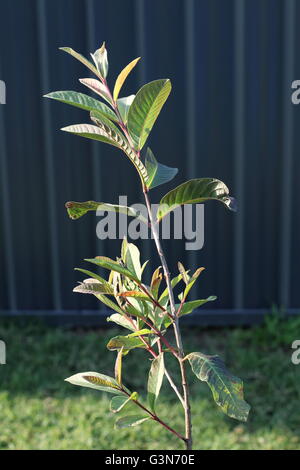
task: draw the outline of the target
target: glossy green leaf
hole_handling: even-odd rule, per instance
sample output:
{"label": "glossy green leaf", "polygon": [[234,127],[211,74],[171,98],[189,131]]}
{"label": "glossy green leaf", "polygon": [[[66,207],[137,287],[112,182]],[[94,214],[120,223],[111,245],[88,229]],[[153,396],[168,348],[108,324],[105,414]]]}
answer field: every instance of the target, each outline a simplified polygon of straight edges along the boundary
{"label": "glossy green leaf", "polygon": [[83,137],[94,140],[100,141],[114,146],[120,148],[117,141],[111,139],[108,133],[104,131],[97,126],[89,124],[77,124],[68,126],[61,129],[62,131],[67,132]]}
{"label": "glossy green leaf", "polygon": [[[159,303],[163,306],[165,306],[169,298],[168,292],[168,288],[164,288],[166,289],[164,290],[159,298]],[[171,284],[173,289],[175,288],[182,279],[182,275],[180,274],[179,274],[171,280]]]}
{"label": "glossy green leaf", "polygon": [[113,397],[110,403],[110,408],[113,413],[117,413],[119,412],[130,402],[138,399],[138,395],[137,392],[133,392],[129,397],[125,395],[124,396],[118,395]]}
{"label": "glossy green leaf", "polygon": [[145,335],[153,334],[154,332],[152,330],[148,329],[143,329],[141,330],[135,331],[135,332],[130,334],[130,335],[127,336],[129,337],[137,337]]}
{"label": "glossy green leaf", "polygon": [[120,130],[113,122],[106,118],[102,114],[97,111],[91,111],[90,116],[92,121],[103,130],[105,130],[112,140],[125,139],[126,139],[124,135]]}
{"label": "glossy green leaf", "polygon": [[107,283],[107,281],[97,274],[92,272],[92,271],[87,270],[80,268],[76,268],[73,270],[81,272],[97,280],[101,283]]}
{"label": "glossy green leaf", "polygon": [[137,348],[141,348],[145,349],[146,347],[143,341],[138,337],[120,336],[116,336],[109,341],[107,345],[107,348],[112,351],[115,350],[119,351],[122,347],[124,351],[124,352]]}
{"label": "glossy green leaf", "polygon": [[154,272],[152,276],[150,288],[151,294],[154,298],[155,299],[157,300],[159,291],[159,288],[163,277],[161,271],[161,267],[158,267]]}
{"label": "glossy green leaf", "polygon": [[84,373],[79,373],[71,376],[64,380],[72,384],[85,387],[92,388],[97,390],[115,394],[123,394],[119,387],[119,385],[116,380],[111,377],[95,372],[82,372]]}
{"label": "glossy green leaf", "polygon": [[179,271],[182,276],[182,278],[185,284],[187,285],[189,282],[190,277],[188,273],[185,269],[181,262],[178,262],[178,267]]}
{"label": "glossy green leaf", "polygon": [[167,78],[162,80],[157,80],[144,85],[138,92],[129,110],[128,117],[128,129],[135,145],[136,150],[142,149],[155,122],[161,110],[171,91],[171,82]]}
{"label": "glossy green leaf", "polygon": [[175,177],[178,172],[178,168],[172,168],[162,164],[158,163],[153,153],[148,146],[145,159],[145,166],[147,170],[148,174],[148,181],[147,185],[148,189],[152,189],[156,187],[166,183],[170,181]]}
{"label": "glossy green leaf", "polygon": [[134,298],[141,299],[149,301],[149,297],[143,292],[139,291],[126,291],[119,294],[120,297],[129,298]]}
{"label": "glossy green leaf", "polygon": [[87,95],[73,91],[57,91],[44,95],[44,97],[59,101],[82,109],[90,111],[98,111],[100,114],[108,119],[115,121],[118,121],[118,118],[114,112],[105,104]]}
{"label": "glossy green leaf", "polygon": [[214,400],[221,408],[224,413],[231,417],[241,421],[247,421],[249,411],[250,407],[244,399],[243,392],[243,384],[242,380],[236,377],[229,372],[221,358],[217,355],[211,356],[203,354],[199,352],[193,352],[186,357],[189,361],[193,371],[200,380],[207,382],[212,392]]}
{"label": "glossy green leaf", "polygon": [[122,70],[118,76],[114,87],[113,96],[115,101],[116,101],[119,95],[121,89],[125,81],[132,70],[136,65],[140,59],[140,56],[132,61]]}
{"label": "glossy green leaf", "polygon": [[121,258],[124,264],[126,263],[126,257],[128,242],[126,236],[124,236],[121,247]]}
{"label": "glossy green leaf", "polygon": [[75,51],[71,48],[67,47],[60,47],[59,49],[69,54],[75,58],[83,64],[96,75],[100,78],[101,78],[101,75],[100,75],[98,70],[97,69],[90,61],[80,54]]}
{"label": "glossy green leaf", "polygon": [[81,293],[86,294],[90,294],[97,295],[101,294],[110,295],[114,295],[114,290],[112,286],[108,283],[107,282],[103,283],[102,283],[97,280],[93,278],[89,278],[91,279],[86,279],[73,289],[73,292]]}
{"label": "glossy green leaf", "polygon": [[107,51],[105,47],[105,42],[104,42],[101,47],[94,52],[91,56],[101,77],[105,79],[107,77],[108,71],[108,64]]}
{"label": "glossy green leaf", "polygon": [[145,415],[130,415],[132,416],[127,416],[120,418],[116,421],[115,426],[117,429],[121,429],[130,427],[134,427],[141,424],[146,421],[147,421],[152,418],[148,417],[145,417]]}
{"label": "glossy green leaf", "polygon": [[123,352],[123,348],[121,348],[118,352],[115,364],[115,379],[120,386],[122,385],[122,366]]}
{"label": "glossy green leaf", "polygon": [[[217,296],[209,296],[209,297],[205,299],[201,299],[187,302],[184,304],[180,313],[179,317],[192,313],[196,308],[200,307],[206,303],[212,301],[216,300]],[[164,324],[166,327],[170,326],[172,322],[171,320],[168,316],[164,316]],[[180,305],[181,304],[176,304],[175,306],[177,311]],[[168,311],[171,313],[170,307],[168,307]]]}
{"label": "glossy green leaf", "polygon": [[116,131],[112,129],[112,122],[108,125],[106,122],[98,120],[97,123],[97,127],[89,124],[80,124],[68,126],[60,130],[72,133],[76,135],[94,140],[97,140],[114,146],[122,150],[127,156],[133,164],[138,172],[142,182],[144,186],[147,184],[148,176],[147,171],[143,164],[136,154],[131,148],[126,138],[122,135],[120,131]]}
{"label": "glossy green leaf", "polygon": [[122,120],[126,125],[127,123],[129,109],[135,97],[135,95],[129,95],[131,96],[120,98],[117,101],[117,103],[118,109],[121,116]]}
{"label": "glossy green leaf", "polygon": [[201,178],[187,181],[174,189],[168,193],[161,199],[157,214],[157,220],[159,221],[171,211],[172,211],[181,205],[195,203],[203,203],[209,200],[216,200],[222,202],[227,207],[232,210],[236,210],[235,200],[229,196],[229,191],[226,185],[219,180],[212,178]]}
{"label": "glossy green leaf", "polygon": [[119,305],[114,302],[104,294],[95,294],[95,295],[97,298],[99,300],[107,306],[116,312],[117,312],[121,315],[124,315],[124,312]]}
{"label": "glossy green leaf", "polygon": [[91,112],[91,118],[108,138],[118,146],[127,156],[134,165],[140,176],[142,183],[146,185],[148,178],[147,170],[140,159],[132,149],[127,139],[121,132],[112,122],[107,120],[100,116],[97,117],[97,112]]}
{"label": "glossy green leaf", "polygon": [[147,224],[147,221],[140,212],[131,207],[123,206],[101,202],[90,201],[82,202],[69,201],[65,204],[69,217],[73,220],[77,220],[88,212],[91,211],[103,211],[120,213],[125,214],[128,216],[137,218]]}
{"label": "glossy green leaf", "polygon": [[111,106],[113,105],[113,101],[111,96],[106,86],[100,81],[96,79],[90,78],[82,78],[84,79],[79,79],[79,82],[107,101]]}
{"label": "glossy green leaf", "polygon": [[138,247],[132,243],[127,243],[126,256],[126,265],[129,270],[140,280],[141,280],[142,273],[140,259],[140,253]]}
{"label": "glossy green leaf", "polygon": [[152,362],[149,374],[147,390],[148,390],[148,402],[151,410],[155,413],[155,407],[156,401],[159,395],[163,380],[164,376],[165,369],[164,364],[164,358],[163,353],[160,353]]}
{"label": "glossy green leaf", "polygon": [[120,326],[121,326],[128,329],[132,331],[135,331],[135,327],[136,323],[135,320],[132,320],[132,322],[129,320],[123,315],[116,313],[107,318],[108,323],[109,322],[113,322]]}
{"label": "glossy green leaf", "polygon": [[183,294],[184,298],[186,298],[193,286],[202,272],[205,268],[203,267],[199,267],[195,272],[192,277],[190,277]]}
{"label": "glossy green leaf", "polygon": [[95,264],[109,270],[117,272],[135,281],[139,282],[139,280],[136,275],[120,264],[118,262],[106,257],[100,256],[97,257],[93,259],[85,259],[85,261]]}

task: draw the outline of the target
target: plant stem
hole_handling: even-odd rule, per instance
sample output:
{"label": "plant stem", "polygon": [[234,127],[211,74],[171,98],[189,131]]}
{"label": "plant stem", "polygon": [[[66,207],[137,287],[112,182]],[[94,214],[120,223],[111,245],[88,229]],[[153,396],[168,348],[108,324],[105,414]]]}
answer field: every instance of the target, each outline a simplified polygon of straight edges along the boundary
{"label": "plant stem", "polygon": [[[165,374],[168,380],[170,385],[173,389],[180,401],[184,409],[185,405],[184,400],[172,378],[166,368],[165,369]],[[143,336],[140,336],[140,338],[145,345],[147,349],[154,358],[158,357],[157,356],[156,352],[152,349],[150,345],[147,341]],[[126,317],[130,322],[135,330],[138,331],[138,329],[134,322],[132,321],[131,317],[127,315],[126,311],[124,311],[124,313]],[[163,337],[162,336],[159,340],[159,350],[160,354],[162,352],[162,348],[161,341]],[[152,328],[152,325],[149,326]]]}
{"label": "plant stem", "polygon": [[[157,416],[155,413],[153,413],[143,405],[137,400],[133,400],[134,403],[138,406],[144,411],[148,414],[149,414],[152,419],[160,424],[166,429],[175,435],[180,439],[186,442],[186,441],[185,437],[180,434]],[[130,396],[130,394],[124,389],[122,389],[123,393],[125,393],[129,398]]]}
{"label": "plant stem", "polygon": [[185,423],[185,442],[187,451],[192,449],[192,433],[191,412],[189,394],[189,390],[186,375],[185,365],[183,361],[184,357],[184,353],[181,334],[179,326],[179,320],[176,311],[173,289],[171,283],[170,274],[165,256],[161,244],[155,221],[154,222],[149,197],[147,192],[144,188],[144,194],[151,227],[158,254],[160,258],[164,272],[166,282],[168,290],[170,303],[171,312],[174,320],[173,325],[176,342],[179,353],[179,357],[177,357],[180,367],[184,401]]}

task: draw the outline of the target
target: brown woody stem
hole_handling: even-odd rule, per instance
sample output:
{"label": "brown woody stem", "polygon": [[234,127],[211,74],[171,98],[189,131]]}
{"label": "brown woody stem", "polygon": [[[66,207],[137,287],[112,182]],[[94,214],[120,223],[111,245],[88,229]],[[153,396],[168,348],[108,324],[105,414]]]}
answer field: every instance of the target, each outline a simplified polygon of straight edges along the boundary
{"label": "brown woody stem", "polygon": [[192,450],[192,430],[191,413],[188,384],[187,383],[185,365],[183,361],[184,357],[184,353],[181,334],[179,326],[179,320],[176,314],[176,310],[174,296],[168,266],[166,260],[160,241],[159,236],[152,212],[148,192],[144,189],[144,195],[146,203],[151,226],[151,228],[156,246],[162,265],[168,290],[170,303],[171,313],[174,320],[173,325],[176,342],[179,353],[178,359],[181,373],[181,378],[184,401],[185,423],[185,442],[187,450]]}

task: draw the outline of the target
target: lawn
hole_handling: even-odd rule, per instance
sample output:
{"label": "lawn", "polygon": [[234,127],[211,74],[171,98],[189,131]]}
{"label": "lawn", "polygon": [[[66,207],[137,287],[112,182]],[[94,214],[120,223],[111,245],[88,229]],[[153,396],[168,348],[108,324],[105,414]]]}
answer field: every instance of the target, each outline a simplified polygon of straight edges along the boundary
{"label": "lawn", "polygon": [[[115,354],[107,351],[105,346],[109,338],[121,332],[111,329],[87,331],[53,328],[38,324],[1,320],[0,337],[7,344],[7,365],[0,365],[0,449],[177,449],[182,447],[173,436],[158,425],[147,422],[138,427],[128,430],[114,430],[115,417],[109,410],[109,396],[101,392],[73,386],[62,380],[76,372],[92,370],[112,375]],[[300,449],[300,367],[291,363],[291,343],[300,337],[300,319],[282,319],[275,316],[268,318],[264,325],[247,329],[208,329],[196,328],[184,330],[186,352],[197,351],[221,355],[232,372],[244,379],[246,400],[252,405],[248,423],[241,423],[226,417],[213,402],[210,391],[205,383],[199,382],[190,372],[193,417],[194,449]],[[138,351],[127,355],[124,362],[124,375],[127,387],[145,397],[145,384],[150,362],[144,359],[146,352]],[[158,407],[159,414],[179,430],[183,429],[182,409],[176,399],[173,391],[165,381]]]}

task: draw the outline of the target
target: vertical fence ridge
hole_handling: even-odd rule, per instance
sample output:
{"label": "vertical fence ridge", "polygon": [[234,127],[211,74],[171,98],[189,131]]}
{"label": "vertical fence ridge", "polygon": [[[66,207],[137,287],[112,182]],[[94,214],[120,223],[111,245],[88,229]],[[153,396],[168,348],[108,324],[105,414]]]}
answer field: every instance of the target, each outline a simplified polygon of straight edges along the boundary
{"label": "vertical fence ridge", "polygon": [[146,42],[145,33],[146,29],[145,14],[145,4],[144,0],[135,0],[136,24],[136,40],[138,53],[142,58],[139,64],[138,70],[139,84],[141,85],[145,83],[146,79],[146,65],[147,61],[146,52]]}
{"label": "vertical fence ridge", "polygon": [[245,66],[244,62],[245,46],[245,35],[244,31],[245,13],[245,5],[244,0],[235,0],[234,9],[235,47],[235,71],[234,69],[236,91],[235,92],[234,115],[234,163],[235,193],[237,198],[239,210],[236,216],[234,231],[235,240],[234,249],[234,308],[239,309],[244,307],[244,223],[245,218],[244,195],[244,181],[245,139],[245,88]]}
{"label": "vertical fence ridge", "polygon": [[[45,143],[44,149],[46,164],[46,173],[45,177],[48,199],[49,223],[52,275],[52,284],[54,304],[55,311],[62,309],[60,282],[59,256],[58,235],[57,218],[55,212],[55,204],[56,200],[55,193],[55,184],[54,155],[51,134],[51,114],[49,104],[43,101],[42,106],[43,123]],[[37,0],[36,4],[37,8],[38,37],[40,73],[43,92],[50,90],[49,81],[48,52],[47,47],[47,17],[45,0]]]}
{"label": "vertical fence ridge", "polygon": [[[4,119],[3,114],[7,105],[0,105],[0,176],[3,204],[2,206],[3,222],[2,226],[4,231],[4,252],[6,268],[9,310],[17,310],[17,301],[16,280],[15,263],[12,239],[11,203],[10,205],[11,198],[9,188],[9,182],[7,164],[7,144],[5,130]],[[0,65],[0,74],[1,72],[1,63]]]}
{"label": "vertical fence ridge", "polygon": [[[141,58],[137,71],[138,73],[138,78],[139,86],[145,85],[147,78],[147,66],[146,43],[146,23],[145,0],[135,0],[135,7],[136,29],[136,42],[138,54]],[[151,250],[150,245],[151,241],[147,240],[142,240],[141,243],[142,249],[142,253],[144,256],[144,260],[147,259],[149,260],[148,267],[148,271],[152,270],[153,264],[151,258]]]}
{"label": "vertical fence ridge", "polygon": [[[93,198],[98,202],[102,202],[101,179],[101,175],[102,175],[100,158],[101,156],[101,148],[100,143],[94,142],[93,141],[90,143],[91,147],[92,169],[93,194]],[[94,52],[97,46],[94,44],[96,36],[95,25],[95,4],[94,0],[85,0],[86,19],[87,39],[87,44],[90,52]],[[97,236],[95,245],[97,253],[101,253],[101,250],[105,242],[101,240]],[[99,310],[103,310],[103,305],[100,301],[97,304]]]}
{"label": "vertical fence ridge", "polygon": [[[89,50],[89,52],[93,52],[96,48],[95,43],[95,5],[94,0],[85,0],[86,18],[87,39],[87,43]],[[96,142],[91,142],[92,156],[92,166],[93,186],[93,190],[97,201],[101,201],[102,196],[98,177],[101,176],[101,167],[99,157],[99,144]]]}
{"label": "vertical fence ridge", "polygon": [[284,3],[284,49],[283,68],[284,72],[283,79],[283,125],[282,158],[282,181],[280,231],[280,276],[279,283],[280,299],[281,307],[289,308],[290,292],[291,238],[292,215],[291,211],[292,191],[293,150],[293,110],[290,96],[291,88],[291,84],[293,80],[295,47],[294,41],[295,25],[295,0],[286,0]]}
{"label": "vertical fence ridge", "polygon": [[[195,178],[196,176],[196,104],[195,81],[195,28],[194,24],[195,18],[195,7],[194,0],[186,0],[184,10],[184,22],[185,44],[186,70],[186,74],[185,78],[186,84],[186,108],[185,112],[186,118],[186,137],[187,159],[187,173],[188,179]],[[189,251],[187,255],[188,259],[188,268],[194,271],[196,267],[196,257],[194,251]],[[195,298],[195,290],[191,295]]]}

